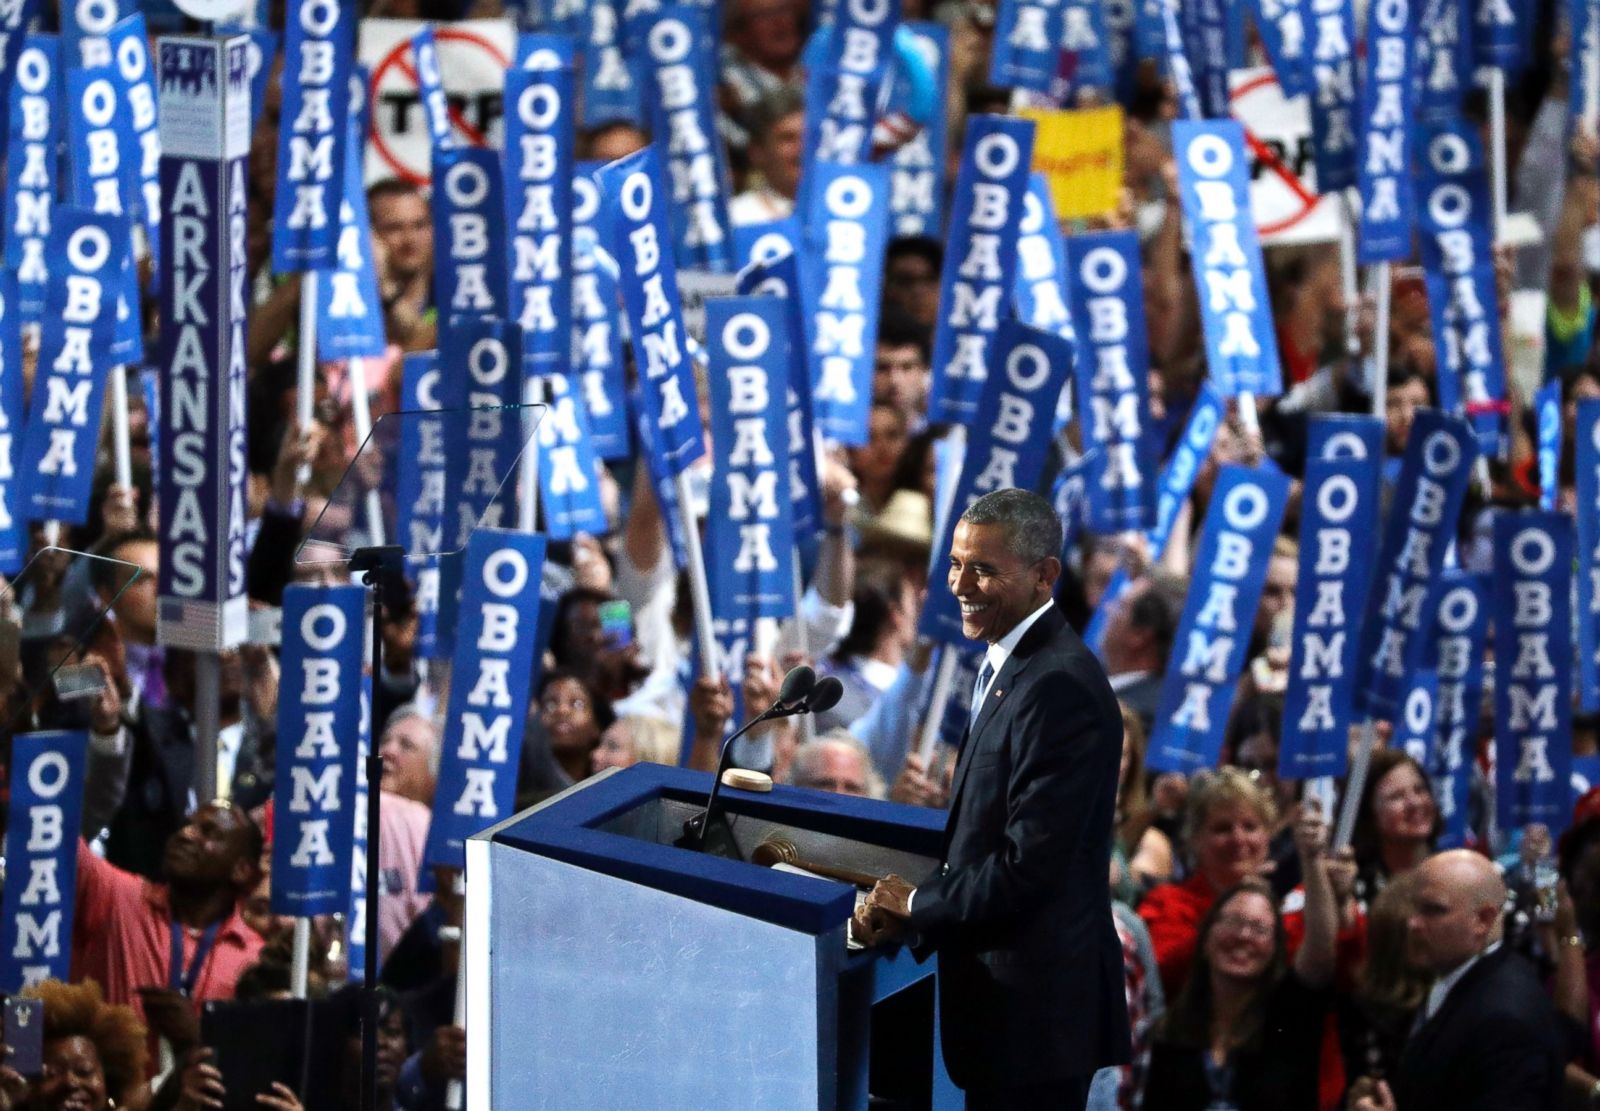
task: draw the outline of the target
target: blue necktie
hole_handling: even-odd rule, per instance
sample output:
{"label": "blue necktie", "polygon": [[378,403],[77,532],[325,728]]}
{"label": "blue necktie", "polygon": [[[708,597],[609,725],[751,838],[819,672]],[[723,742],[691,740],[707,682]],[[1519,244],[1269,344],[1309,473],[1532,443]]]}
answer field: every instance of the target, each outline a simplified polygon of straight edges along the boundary
{"label": "blue necktie", "polygon": [[994,670],[986,654],[976,680],[969,711],[969,721],[968,734],[974,728],[990,684],[994,676]]}

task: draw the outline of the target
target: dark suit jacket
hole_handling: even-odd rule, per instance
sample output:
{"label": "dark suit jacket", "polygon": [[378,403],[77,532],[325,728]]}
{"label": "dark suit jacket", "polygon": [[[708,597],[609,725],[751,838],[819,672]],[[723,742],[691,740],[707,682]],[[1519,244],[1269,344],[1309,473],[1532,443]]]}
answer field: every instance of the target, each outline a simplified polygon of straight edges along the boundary
{"label": "dark suit jacket", "polygon": [[938,951],[943,1049],[952,1080],[968,1089],[1038,1084],[1086,1076],[1100,1067],[1130,1060],[1122,952],[1112,919],[1108,873],[1122,730],[1118,706],[1100,667],[1054,605],[1031,626],[994,680],[957,763],[942,871],[916,889],[910,923],[925,945]]}
{"label": "dark suit jacket", "polygon": [[1503,948],[1477,962],[1450,991],[1438,1012],[1412,1035],[1404,1051],[1393,1089],[1399,1111],[1539,1111],[1560,1107],[1566,1046],[1558,1016],[1530,964],[1520,955]]}

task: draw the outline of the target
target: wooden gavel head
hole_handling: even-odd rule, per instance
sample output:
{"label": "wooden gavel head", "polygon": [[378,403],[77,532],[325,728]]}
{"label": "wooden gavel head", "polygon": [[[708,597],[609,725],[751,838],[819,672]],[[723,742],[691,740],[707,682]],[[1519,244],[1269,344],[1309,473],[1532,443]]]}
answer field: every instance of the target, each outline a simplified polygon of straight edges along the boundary
{"label": "wooden gavel head", "polygon": [[801,860],[797,846],[793,842],[781,837],[774,837],[763,841],[753,849],[750,859],[752,863],[765,867],[771,867],[781,863],[799,866]]}

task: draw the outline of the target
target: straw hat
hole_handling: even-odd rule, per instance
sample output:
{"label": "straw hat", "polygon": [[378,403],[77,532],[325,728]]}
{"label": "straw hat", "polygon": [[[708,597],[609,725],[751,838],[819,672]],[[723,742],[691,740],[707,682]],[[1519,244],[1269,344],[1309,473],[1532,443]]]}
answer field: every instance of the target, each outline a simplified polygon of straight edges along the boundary
{"label": "straw hat", "polygon": [[859,529],[862,547],[874,546],[887,547],[914,548],[925,554],[932,549],[932,501],[920,491],[902,489],[894,492],[880,513],[866,518]]}

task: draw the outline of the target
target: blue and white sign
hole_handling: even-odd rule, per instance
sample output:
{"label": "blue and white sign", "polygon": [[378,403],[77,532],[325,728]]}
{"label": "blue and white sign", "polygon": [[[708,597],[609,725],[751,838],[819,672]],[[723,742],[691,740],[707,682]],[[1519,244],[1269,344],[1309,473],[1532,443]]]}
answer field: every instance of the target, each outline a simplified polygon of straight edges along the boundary
{"label": "blue and white sign", "polygon": [[1355,34],[1353,0],[1311,0],[1312,28],[1310,55],[1310,102],[1317,189],[1323,195],[1336,193],[1358,184],[1356,115],[1357,86],[1354,48]]}
{"label": "blue and white sign", "polygon": [[506,214],[500,155],[492,149],[464,146],[433,150],[433,181],[435,298],[440,318],[503,319],[510,315],[507,279],[508,250],[502,239]]}
{"label": "blue and white sign", "polygon": [[1537,429],[1537,458],[1541,511],[1552,512],[1556,511],[1559,492],[1559,463],[1562,452],[1562,393],[1560,380],[1551,380],[1536,393],[1534,406]]}
{"label": "blue and white sign", "polygon": [[1056,217],[1048,180],[1043,173],[1031,173],[1017,242],[1018,266],[1013,295],[1016,317],[1031,326],[1060,335],[1075,345],[1077,341],[1068,295],[1067,249]]}
{"label": "blue and white sign", "polygon": [[1518,72],[1524,64],[1527,33],[1536,15],[1523,0],[1467,0],[1474,8],[1473,47],[1475,64],[1481,67],[1495,67],[1510,73]]}
{"label": "blue and white sign", "polygon": [[[439,365],[447,371],[440,377],[445,409],[466,408],[477,410],[466,420],[447,421],[445,551],[460,550],[476,527],[496,527],[515,518],[515,484],[505,480],[513,473],[525,442],[522,404],[525,378],[522,363],[522,341],[517,327],[497,320],[454,320],[440,331]],[[449,519],[449,508],[456,510],[456,520]]]}
{"label": "blue and white sign", "polygon": [[590,0],[587,16],[588,35],[583,68],[582,126],[592,129],[613,122],[641,123],[644,119],[638,81],[622,50],[618,0]]}
{"label": "blue and white sign", "polygon": [[[892,156],[890,209],[895,236],[939,237],[943,232],[945,157],[948,123],[945,107],[945,92],[949,87],[950,50],[948,28],[933,22],[907,22],[904,28],[933,78],[937,99],[929,118],[911,139],[899,147]],[[898,95],[901,83],[897,81],[894,86]]]}
{"label": "blue and white sign", "polygon": [[1061,0],[1000,0],[995,16],[994,39],[989,72],[989,83],[1002,88],[1021,88],[1044,92],[1048,90],[1057,72],[1061,35]]}
{"label": "blue and white sign", "polygon": [[1063,525],[1063,540],[1061,558],[1064,566],[1068,565],[1079,538],[1085,531],[1088,509],[1088,481],[1094,453],[1090,451],[1064,467],[1056,479],[1051,492],[1051,501]]}
{"label": "blue and white sign", "polygon": [[1158,0],[1163,31],[1166,67],[1177,94],[1180,119],[1197,120],[1204,118],[1191,67],[1185,49],[1176,0]]}
{"label": "blue and white sign", "polygon": [[1412,674],[1400,699],[1393,732],[1389,741],[1389,747],[1403,751],[1426,770],[1434,759],[1437,727],[1437,711],[1440,682],[1438,673],[1430,670],[1420,669]]}
{"label": "blue and white sign", "polygon": [[895,57],[895,33],[901,19],[901,0],[840,0],[831,27],[823,32],[820,63],[811,65],[807,75],[804,155],[807,161],[802,176],[802,192],[810,189],[809,179],[818,161],[851,166],[868,161],[877,106],[885,82],[889,80]]}
{"label": "blue and white sign", "polygon": [[940,310],[933,345],[933,381],[928,417],[935,423],[967,423],[975,417],[989,362],[989,349],[1014,287],[1018,235],[1027,193],[1034,129],[1032,121],[998,116],[976,115],[969,117],[963,153],[953,201],[951,227],[941,281]]}
{"label": "blue and white sign", "polygon": [[59,6],[60,25],[63,49],[63,65],[69,68],[90,68],[109,64],[112,60],[110,35],[117,21],[130,12],[135,5],[129,0],[72,0]]}
{"label": "blue and white sign", "polygon": [[1354,414],[1318,414],[1310,420],[1307,433],[1307,459],[1382,459],[1385,434],[1385,421],[1382,417]]}
{"label": "blue and white sign", "polygon": [[283,636],[275,759],[271,903],[274,914],[305,917],[346,912],[350,901],[358,751],[349,741],[360,731],[367,590],[359,585],[327,586],[292,583],[283,593]]}
{"label": "blue and white sign", "polygon": [[0,120],[9,120],[9,104],[14,82],[15,65],[28,35],[39,29],[42,0],[7,0],[0,8]]}
{"label": "blue and white sign", "polygon": [[600,496],[598,461],[588,429],[587,413],[569,378],[561,374],[542,378],[547,407],[541,416],[536,434],[539,456],[538,476],[541,493],[540,505],[546,534],[550,539],[565,540],[580,532],[599,536],[611,530]]}
{"label": "blue and white sign", "polygon": [[143,334],[136,310],[139,303],[139,285],[133,262],[132,220],[122,196],[138,196],[128,169],[134,141],[127,114],[122,112],[115,72],[107,66],[89,70],[69,70],[67,76],[67,144],[71,151],[68,202],[91,212],[117,218],[122,230],[112,240],[120,271],[111,359],[117,363],[143,361]]}
{"label": "blue and white sign", "polygon": [[600,186],[593,175],[601,164],[586,162],[580,164],[572,182],[573,334],[571,371],[578,376],[595,454],[605,460],[623,459],[631,457],[631,436],[626,401],[620,295],[614,259],[601,259],[599,220],[601,209]]}
{"label": "blue and white sign", "polygon": [[[161,214],[160,171],[161,149],[155,84],[144,12],[135,12],[114,24],[109,39],[120,93],[133,146],[124,152],[126,174],[134,200],[131,207],[146,229],[146,240],[153,251],[158,251]],[[157,256],[152,261],[159,272],[159,260]]]}
{"label": "blue and white sign", "polygon": [[545,539],[540,536],[483,527],[473,533],[466,550],[460,615],[432,818],[424,855],[425,864],[462,869],[466,839],[511,813],[534,668],[539,601],[539,583],[545,556]]}
{"label": "blue and white sign", "polygon": [[342,197],[350,99],[350,72],[353,61],[356,7],[337,0],[291,0],[288,9],[274,200],[272,259],[274,272],[283,273],[332,268],[337,262],[338,206]]}
{"label": "blue and white sign", "polygon": [[440,659],[438,628],[440,589],[440,566],[437,556],[444,548],[445,496],[448,466],[445,417],[416,415],[441,409],[443,392],[436,351],[407,354],[402,363],[401,421],[401,463],[394,478],[396,509],[396,540],[412,559],[407,568],[414,581],[414,604],[419,620],[416,654],[423,659]]}
{"label": "blue and white sign", "polygon": [[1250,8],[1264,47],[1285,97],[1293,98],[1311,91],[1309,44],[1306,25],[1306,14],[1312,7],[1312,0],[1250,0]]}
{"label": "blue and white sign", "polygon": [[1413,60],[1417,0],[1376,0],[1369,8],[1367,38],[1368,54],[1361,100],[1362,127],[1358,179],[1361,202],[1357,260],[1363,264],[1406,259],[1411,256],[1415,219],[1411,134],[1417,94]]}
{"label": "blue and white sign", "polygon": [[47,979],[67,982],[70,970],[78,853],[86,767],[87,733],[57,731],[17,734],[12,740],[6,844],[7,857],[0,925],[0,987],[10,994]]}
{"label": "blue and white sign", "polygon": [[1438,676],[1438,695],[1435,712],[1437,734],[1431,763],[1426,765],[1444,829],[1440,847],[1457,847],[1465,842],[1468,799],[1480,728],[1485,653],[1491,604],[1488,578],[1456,570],[1443,572],[1434,609],[1433,650],[1426,656],[1426,669]]}
{"label": "blue and white sign", "polygon": [[[1473,82],[1472,39],[1472,0],[1423,0],[1417,40],[1418,94],[1416,119],[1419,124],[1433,126],[1452,122],[1460,117],[1463,98]],[[1580,78],[1576,64],[1573,69],[1574,95]]]}
{"label": "blue and white sign", "polygon": [[316,339],[319,356],[324,359],[383,356],[387,349],[383,307],[380,300],[366,195],[360,167],[362,141],[354,129],[345,146],[347,162],[343,182],[344,194],[339,207],[338,267],[325,273],[317,283],[318,311]]}
{"label": "blue and white sign", "polygon": [[[507,315],[522,328],[526,368],[530,375],[567,374],[571,368],[573,317],[573,271],[574,73],[570,64],[550,68],[508,71],[505,86],[505,155],[507,226],[510,236],[510,302]],[[557,39],[547,48],[556,56],[570,58],[571,40]]]}
{"label": "blue and white sign", "polygon": [[1600,400],[1590,399],[1578,402],[1575,432],[1576,481],[1577,498],[1576,511],[1578,555],[1577,578],[1579,669],[1582,706],[1588,712],[1600,711]]}
{"label": "blue and white sign", "polygon": [[38,320],[43,311],[45,282],[48,274],[45,246],[51,229],[52,210],[59,194],[59,151],[65,129],[63,95],[58,43],[56,36],[29,33],[16,61],[10,101],[5,193],[5,264],[18,275],[19,312],[24,322]]}
{"label": "blue and white sign", "polygon": [[25,414],[22,327],[18,306],[16,275],[7,271],[0,275],[0,574],[12,575],[24,566],[30,545],[22,503],[22,484],[18,477],[19,454]]}
{"label": "blue and white sign", "polygon": [[1495,514],[1494,645],[1496,668],[1494,687],[1496,811],[1499,827],[1508,831],[1536,821],[1546,824],[1554,835],[1563,831],[1571,818],[1570,780],[1573,658],[1571,601],[1574,536],[1572,519],[1565,514],[1503,511]]}
{"label": "blue and white sign", "polygon": [[450,146],[453,142],[453,133],[432,24],[425,24],[411,37],[411,49],[419,95],[432,147],[436,149]]}

